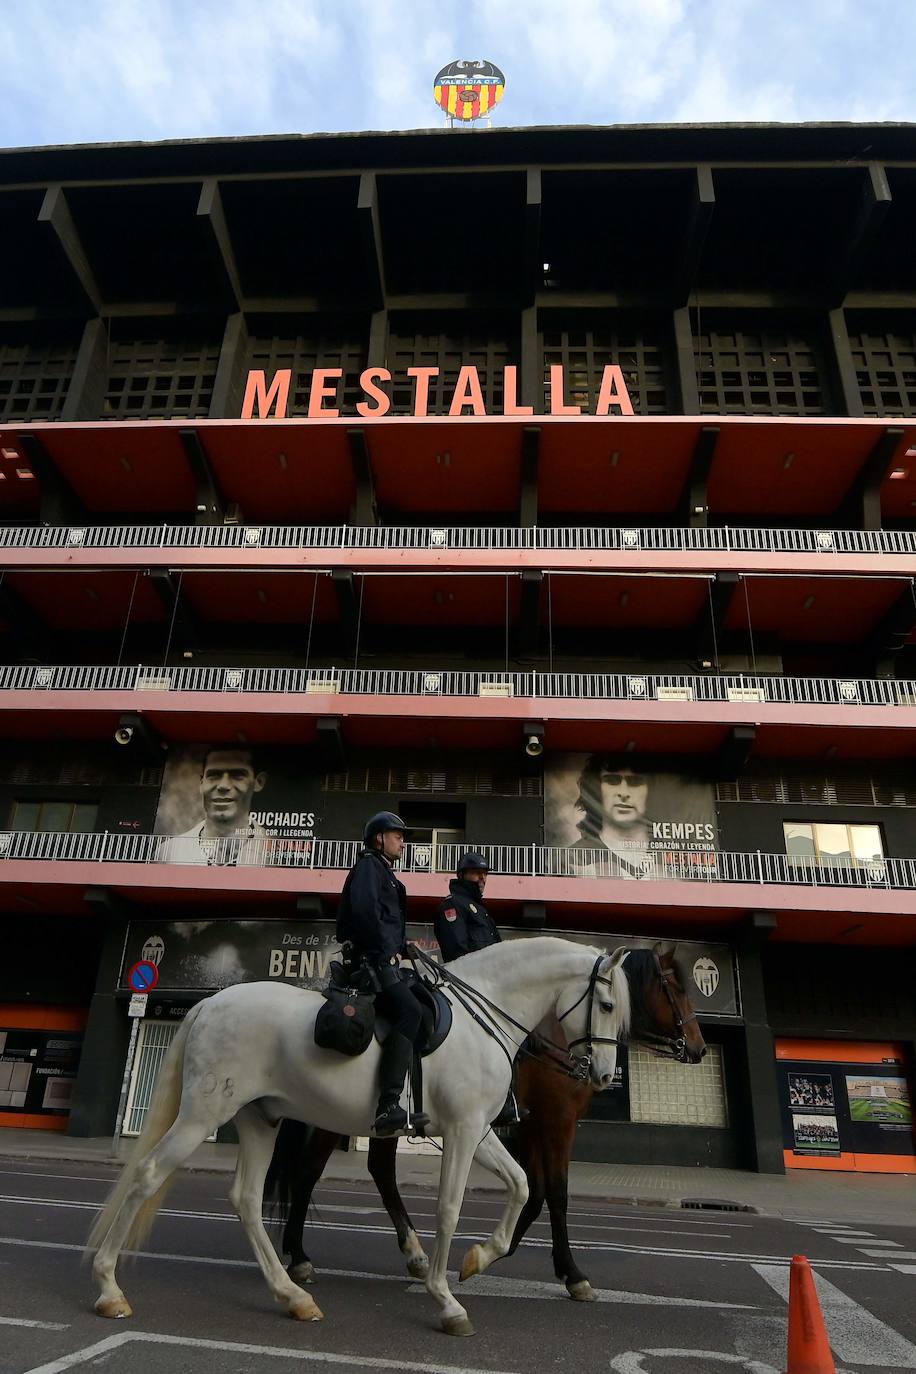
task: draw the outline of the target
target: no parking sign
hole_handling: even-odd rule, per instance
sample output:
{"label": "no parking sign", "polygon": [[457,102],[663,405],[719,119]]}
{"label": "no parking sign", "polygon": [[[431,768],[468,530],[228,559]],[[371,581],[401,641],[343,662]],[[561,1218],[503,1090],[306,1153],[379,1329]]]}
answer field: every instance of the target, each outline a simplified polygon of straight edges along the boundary
{"label": "no parking sign", "polygon": [[148,960],[141,960],[134,964],[128,972],[127,980],[130,987],[135,993],[147,993],[157,986],[159,979],[159,972],[156,964]]}

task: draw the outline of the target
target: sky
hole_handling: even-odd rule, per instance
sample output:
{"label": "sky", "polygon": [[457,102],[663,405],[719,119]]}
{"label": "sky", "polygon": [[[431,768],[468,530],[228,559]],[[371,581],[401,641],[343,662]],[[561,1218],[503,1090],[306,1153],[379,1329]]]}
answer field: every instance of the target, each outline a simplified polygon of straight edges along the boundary
{"label": "sky", "polygon": [[0,51],[3,55],[0,95],[0,146],[444,127],[431,93],[435,73],[455,58],[483,58],[498,64],[507,77],[505,98],[493,116],[494,127],[552,124],[676,123],[723,121],[916,121],[916,90],[912,55],[916,47],[916,5],[910,0],[586,0],[243,0],[0,0]]}

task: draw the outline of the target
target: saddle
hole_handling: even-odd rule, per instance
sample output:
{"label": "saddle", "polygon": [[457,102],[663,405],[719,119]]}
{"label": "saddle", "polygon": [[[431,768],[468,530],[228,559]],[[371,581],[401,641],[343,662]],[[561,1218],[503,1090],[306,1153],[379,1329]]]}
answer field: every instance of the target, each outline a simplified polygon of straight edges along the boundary
{"label": "saddle", "polygon": [[[334,960],[329,967],[330,983],[322,992],[327,1002],[316,1019],[315,1037],[317,1045],[352,1056],[363,1054],[374,1037],[380,1045],[384,1043],[393,1028],[390,1019],[377,1013],[373,1004],[378,985],[370,968],[354,969]],[[452,1026],[452,1006],[442,990],[411,972],[403,978],[421,1008],[422,1025],[416,1046],[415,1061],[432,1053],[444,1042]]]}
{"label": "saddle", "polygon": [[[425,1058],[441,1046],[451,1029],[453,1016],[452,1006],[442,989],[431,984],[411,973],[405,978],[411,992],[419,1004],[423,1021],[420,1036],[415,1046],[420,1058]],[[383,1044],[391,1030],[392,1024],[389,1019],[376,1013],[374,1035],[379,1044]]]}

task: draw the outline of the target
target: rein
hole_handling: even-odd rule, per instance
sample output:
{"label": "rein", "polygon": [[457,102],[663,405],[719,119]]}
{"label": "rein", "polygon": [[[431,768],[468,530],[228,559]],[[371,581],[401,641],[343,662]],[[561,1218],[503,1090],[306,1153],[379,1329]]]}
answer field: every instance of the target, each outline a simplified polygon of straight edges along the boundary
{"label": "rein", "polygon": [[[526,1037],[535,1036],[539,1050],[528,1049],[523,1042],[516,1045],[516,1051],[540,1059],[556,1071],[581,1082],[587,1082],[591,1066],[591,1055],[577,1056],[571,1053],[571,1047],[560,1046],[545,1036],[537,1035],[523,1025],[444,965],[440,964],[411,943],[406,948],[416,970],[416,960],[420,961],[435,973],[439,982],[447,984],[458,1002],[479,1026],[499,1044],[511,1064],[513,1060],[500,1037],[506,1033],[500,1032],[492,1026],[469,1005],[462,993],[479,1008],[500,1017]],[[583,996],[593,994],[593,981],[590,977],[589,986]],[[597,961],[595,972],[605,956],[601,955]]]}

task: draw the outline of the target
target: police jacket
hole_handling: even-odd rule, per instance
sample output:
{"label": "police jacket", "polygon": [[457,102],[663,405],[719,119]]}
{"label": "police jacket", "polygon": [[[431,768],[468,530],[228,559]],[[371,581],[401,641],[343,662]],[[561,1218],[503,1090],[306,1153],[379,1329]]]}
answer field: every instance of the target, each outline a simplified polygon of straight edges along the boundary
{"label": "police jacket", "polygon": [[374,963],[388,961],[404,947],[406,936],[406,889],[394,873],[390,864],[379,851],[366,849],[360,856],[346,878],[338,910],[336,934],[339,941],[352,943],[357,955]]}
{"label": "police jacket", "polygon": [[478,884],[457,877],[450,881],[450,895],[440,903],[435,915],[435,932],[444,961],[448,962],[465,954],[501,942],[501,938],[493,921],[482,902]]}

